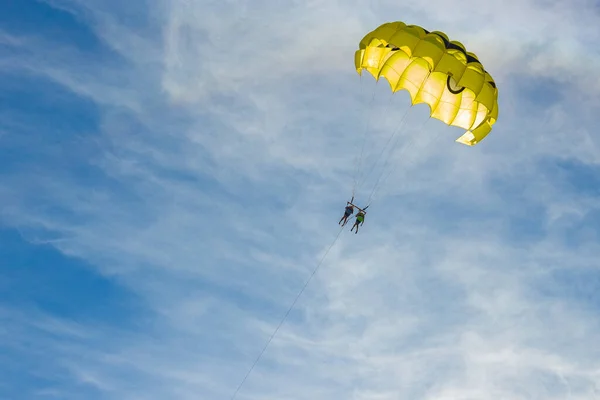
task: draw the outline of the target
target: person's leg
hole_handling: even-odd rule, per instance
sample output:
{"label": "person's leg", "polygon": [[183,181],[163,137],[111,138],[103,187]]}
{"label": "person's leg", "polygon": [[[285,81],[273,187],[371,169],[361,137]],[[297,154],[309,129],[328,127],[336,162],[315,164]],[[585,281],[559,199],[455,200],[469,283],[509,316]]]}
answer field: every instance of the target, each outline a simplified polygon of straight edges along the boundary
{"label": "person's leg", "polygon": [[356,233],[358,233],[359,226],[363,224],[361,223],[364,223],[364,219],[362,217],[361,219],[357,219],[356,224]]}
{"label": "person's leg", "polygon": [[341,226],[345,226],[349,217],[351,214],[346,211],[344,215],[344,224]]}

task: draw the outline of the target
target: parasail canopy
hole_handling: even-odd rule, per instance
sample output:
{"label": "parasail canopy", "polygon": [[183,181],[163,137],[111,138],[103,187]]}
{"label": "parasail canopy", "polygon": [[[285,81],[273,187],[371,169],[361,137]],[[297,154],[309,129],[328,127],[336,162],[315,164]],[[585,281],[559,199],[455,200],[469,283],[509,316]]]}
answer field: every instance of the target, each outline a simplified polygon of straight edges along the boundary
{"label": "parasail canopy", "polygon": [[422,27],[398,21],[383,24],[365,36],[361,41],[355,55],[355,65],[359,75],[365,69],[376,79],[383,77],[388,81],[393,91],[408,90],[413,105],[420,103],[428,104],[430,108],[430,116],[447,124],[467,129],[465,133],[455,141],[472,146],[478,143],[489,134],[498,116],[498,90],[492,77],[485,69],[475,54],[467,51],[462,43],[450,40],[445,33],[437,31],[430,32]]}

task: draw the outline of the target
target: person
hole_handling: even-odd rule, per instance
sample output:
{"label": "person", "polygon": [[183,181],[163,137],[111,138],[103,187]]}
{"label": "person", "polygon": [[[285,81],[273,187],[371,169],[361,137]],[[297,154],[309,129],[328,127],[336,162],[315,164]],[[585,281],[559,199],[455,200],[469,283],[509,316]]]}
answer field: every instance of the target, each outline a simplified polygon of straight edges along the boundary
{"label": "person", "polygon": [[[348,217],[354,213],[354,209],[352,205],[353,204],[348,203],[346,207],[345,206],[345,211],[343,216],[338,223],[342,225],[342,227],[346,225]],[[342,223],[343,220],[343,225]]]}
{"label": "person", "polygon": [[357,234],[359,225],[360,225],[364,224],[365,212],[362,210],[361,210],[357,213],[355,222],[352,228],[351,229],[351,233],[356,227],[356,231],[355,234]]}

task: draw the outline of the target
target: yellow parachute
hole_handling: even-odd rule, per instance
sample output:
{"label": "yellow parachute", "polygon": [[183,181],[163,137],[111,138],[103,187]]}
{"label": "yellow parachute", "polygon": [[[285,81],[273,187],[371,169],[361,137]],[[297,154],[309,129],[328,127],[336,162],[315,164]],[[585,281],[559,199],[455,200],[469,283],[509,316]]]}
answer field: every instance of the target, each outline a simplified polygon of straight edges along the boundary
{"label": "yellow parachute", "polygon": [[476,55],[467,51],[461,42],[449,40],[445,33],[437,31],[430,32],[419,26],[411,25],[398,21],[383,24],[363,38],[355,55],[355,66],[360,75],[365,69],[378,80],[382,76],[388,81],[393,92],[405,89],[410,93],[412,104],[424,103],[429,105],[432,117],[442,121],[447,124],[468,130],[455,141],[471,146],[475,145],[488,135],[498,116],[498,92],[494,80],[479,61]]}

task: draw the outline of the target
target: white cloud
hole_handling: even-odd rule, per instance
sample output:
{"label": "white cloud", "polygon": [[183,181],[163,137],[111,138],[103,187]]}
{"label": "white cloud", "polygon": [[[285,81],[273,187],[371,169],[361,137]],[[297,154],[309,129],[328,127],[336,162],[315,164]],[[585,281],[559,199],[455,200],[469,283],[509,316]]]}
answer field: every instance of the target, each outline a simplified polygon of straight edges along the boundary
{"label": "white cloud", "polygon": [[[593,103],[583,100],[595,94],[598,54],[590,48],[598,38],[598,19],[590,4],[517,2],[489,5],[473,2],[432,2],[398,6],[396,2],[217,2],[165,1],[143,12],[144,18],[131,16],[132,3],[112,2],[52,1],[91,25],[106,45],[125,59],[122,63],[92,63],[66,43],[2,33],[1,42],[21,51],[3,63],[3,68],[26,68],[95,101],[103,117],[87,163],[102,175],[98,181],[80,182],[69,168],[49,165],[26,167],[9,176],[4,173],[0,189],[3,223],[20,228],[26,238],[49,241],[63,253],[80,258],[141,297],[147,310],[139,318],[139,329],[77,326],[47,316],[59,341],[44,341],[51,362],[68,369],[76,382],[113,398],[220,398],[230,396],[336,233],[338,219],[352,183],[353,159],[360,147],[366,114],[356,112],[375,86],[366,78],[362,97],[352,62],[354,47],[363,34],[385,20],[401,19],[450,32],[479,54],[499,83],[503,105],[497,127],[486,141],[473,149],[454,144],[455,132],[431,120],[426,125],[434,141],[423,138],[400,158],[391,158],[391,178],[385,181],[359,235],[344,233],[240,393],[238,398],[467,399],[588,399],[598,395],[598,312],[593,302],[577,298],[568,282],[556,282],[553,273],[573,275],[585,270],[597,275],[598,233],[593,228],[573,247],[564,236],[600,208],[596,198],[558,187],[559,177],[544,175],[542,160],[573,159],[591,167],[598,162],[597,141],[593,135]],[[533,96],[523,86],[542,77],[557,84]],[[373,108],[383,116],[403,113],[400,95],[386,108]],[[559,89],[557,101],[545,109],[536,105],[547,90]],[[408,129],[417,129],[426,118],[413,109]],[[386,136],[368,142],[369,155],[376,156]],[[18,318],[24,335],[36,335],[36,328]],[[374,125],[375,129],[395,124],[392,118]],[[382,89],[378,100],[385,105],[388,97]],[[71,329],[81,333],[73,344]]]}

